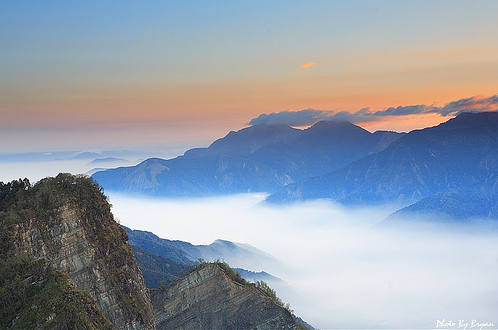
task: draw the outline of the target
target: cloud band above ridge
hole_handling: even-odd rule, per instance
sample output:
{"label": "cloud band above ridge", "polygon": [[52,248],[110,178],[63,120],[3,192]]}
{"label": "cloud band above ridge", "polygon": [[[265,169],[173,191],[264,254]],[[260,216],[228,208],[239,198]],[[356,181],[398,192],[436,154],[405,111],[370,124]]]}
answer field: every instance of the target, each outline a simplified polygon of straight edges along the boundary
{"label": "cloud band above ridge", "polygon": [[441,107],[430,105],[415,105],[392,107],[387,108],[383,110],[373,111],[369,108],[363,108],[354,112],[350,112],[338,110],[326,110],[306,109],[298,111],[285,111],[262,114],[250,120],[248,125],[271,124],[284,124],[292,126],[303,126],[310,125],[322,120],[343,120],[357,123],[373,121],[377,120],[381,117],[394,116],[401,116],[419,114],[436,113],[442,116],[455,116],[462,112],[498,111],[498,94],[490,97],[483,97],[475,96],[450,102]]}

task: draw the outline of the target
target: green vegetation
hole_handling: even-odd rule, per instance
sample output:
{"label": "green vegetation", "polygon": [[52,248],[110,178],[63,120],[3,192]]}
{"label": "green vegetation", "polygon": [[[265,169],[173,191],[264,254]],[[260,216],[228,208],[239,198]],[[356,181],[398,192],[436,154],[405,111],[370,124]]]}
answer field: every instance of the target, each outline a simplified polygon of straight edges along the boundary
{"label": "green vegetation", "polygon": [[[51,242],[48,231],[59,220],[61,209],[64,205],[74,206],[74,209],[82,211],[85,215],[94,214],[104,211],[106,215],[110,214],[110,208],[106,198],[102,193],[102,188],[91,179],[84,176],[74,176],[70,174],[60,174],[56,177],[42,179],[35,185],[31,185],[27,179],[13,181],[9,183],[0,183],[0,244],[1,253],[5,253],[10,250],[13,240],[16,236],[15,226],[25,226],[34,225],[39,229],[45,244],[52,252],[57,249]],[[102,224],[99,228],[93,228],[93,233],[98,233],[106,224]],[[83,217],[83,219],[88,221],[87,217]]]}
{"label": "green vegetation", "polygon": [[260,290],[267,296],[275,303],[280,306],[287,309],[292,313],[292,312],[288,303],[286,306],[276,294],[275,290],[272,289],[266,282],[262,281],[256,281],[253,285]]}
{"label": "green vegetation", "polygon": [[31,260],[27,257],[18,256],[0,260],[0,310],[0,328],[24,329],[45,328],[74,329],[112,329],[111,323],[101,315],[92,298],[86,293],[74,289],[65,275],[56,271],[43,260]]}
{"label": "green vegetation", "polygon": [[303,324],[303,323],[298,320],[296,320],[296,325],[298,329],[303,330],[309,330],[309,328]]}
{"label": "green vegetation", "polygon": [[[21,238],[35,230],[40,236],[47,259],[56,256],[61,247],[60,241],[54,238],[54,228],[71,218],[83,227],[88,242],[93,246],[95,253],[95,262],[100,265],[106,279],[122,303],[122,308],[128,319],[141,319],[147,303],[145,298],[136,294],[134,279],[130,281],[130,270],[138,270],[130,247],[127,243],[127,234],[114,220],[107,199],[102,192],[101,187],[88,177],[60,173],[57,177],[44,179],[32,186],[27,179],[0,184],[0,328],[14,328],[18,329],[31,328],[100,329],[111,328],[110,322],[102,316],[94,301],[88,293],[76,290],[69,281],[67,275],[56,271],[45,258],[36,260],[23,256],[23,242]],[[139,250],[134,252],[141,255],[142,265],[150,271],[149,275],[161,289],[167,288],[167,282],[179,279],[181,275],[186,275],[203,267],[207,263],[201,259],[191,267],[173,263],[165,263],[154,256]],[[265,282],[249,283],[225,262],[218,260],[213,262],[235,283],[256,288],[273,302],[292,313],[288,305],[284,305],[273,290]],[[169,278],[163,277],[169,273]]]}
{"label": "green vegetation", "polygon": [[217,265],[221,268],[222,268],[226,275],[233,281],[240,284],[245,285],[252,285],[251,283],[242,278],[240,274],[232,268],[225,262],[223,261],[217,260],[213,262],[213,263]]}
{"label": "green vegetation", "polygon": [[[28,232],[34,228],[39,232],[44,245],[48,251],[48,257],[57,253],[62,246],[55,246],[60,243],[54,239],[52,229],[61,224],[64,216],[75,217],[84,229],[87,240],[95,249],[95,261],[102,266],[99,268],[105,272],[104,276],[113,288],[114,292],[123,303],[121,306],[128,319],[140,319],[148,303],[144,297],[134,295],[136,281],[130,281],[129,275],[135,271],[139,272],[130,247],[127,243],[127,234],[114,220],[107,198],[103,193],[101,187],[90,178],[83,176],[76,176],[69,174],[60,174],[55,177],[42,179],[33,186],[27,179],[13,181],[9,183],[0,183],[0,259],[5,260],[19,254],[18,243],[22,234]],[[5,310],[2,305],[2,313],[11,314]]]}
{"label": "green vegetation", "polygon": [[[269,298],[272,302],[281,307],[287,310],[295,318],[294,312],[288,303],[284,303],[277,295],[275,290],[270,287],[267,283],[263,281],[249,282],[242,278],[240,274],[232,268],[224,261],[217,260],[211,263],[218,265],[232,281],[244,285],[253,286],[259,290]],[[300,327],[304,327],[304,329],[308,329],[308,328],[296,320],[296,324]],[[200,261],[199,265],[195,268],[197,269],[207,262]]]}
{"label": "green vegetation", "polygon": [[[190,267],[186,267],[183,272],[184,276],[186,276],[191,273],[199,270],[208,264],[214,264],[220,267],[229,278],[236,283],[243,285],[249,286],[253,286],[259,290],[265,295],[270,298],[271,301],[293,314],[293,311],[288,303],[287,304],[283,303],[281,299],[277,295],[275,291],[264,281],[257,281],[254,283],[246,281],[237,271],[232,268],[225,262],[220,260],[216,260],[212,262],[207,262],[200,258],[196,264]],[[165,285],[161,286],[161,289],[167,289],[171,285],[182,279],[177,279],[169,285]]]}
{"label": "green vegetation", "polygon": [[214,264],[220,267],[229,278],[233,281],[239,284],[244,285],[251,285],[251,283],[242,278],[241,275],[232,268],[225,262],[218,259],[212,262],[206,262],[203,258],[199,258],[197,262],[193,265],[187,266],[183,269],[181,273],[182,277],[175,280],[172,284],[176,283],[177,281],[193,272],[197,271],[201,269],[208,264]]}

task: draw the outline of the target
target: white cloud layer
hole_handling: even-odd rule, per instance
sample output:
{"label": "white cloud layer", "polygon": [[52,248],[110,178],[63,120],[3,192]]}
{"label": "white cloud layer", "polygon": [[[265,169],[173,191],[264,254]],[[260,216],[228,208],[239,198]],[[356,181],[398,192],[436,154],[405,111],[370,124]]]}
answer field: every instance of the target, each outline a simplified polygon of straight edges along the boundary
{"label": "white cloud layer", "polygon": [[[267,271],[285,280],[287,284],[275,287],[283,300],[290,303],[295,312],[317,328],[398,328],[435,327],[436,320],[477,320],[498,322],[498,234],[482,232],[475,228],[448,226],[424,228],[388,228],[377,224],[392,211],[391,207],[347,209],[323,201],[276,207],[262,204],[263,195],[242,195],[230,197],[174,200],[142,199],[112,195],[113,213],[121,223],[132,228],[151,231],[164,238],[189,241],[195,244],[208,244],[217,238],[250,244],[275,256],[282,264],[260,265]],[[244,262],[240,261],[236,266],[244,267]]]}

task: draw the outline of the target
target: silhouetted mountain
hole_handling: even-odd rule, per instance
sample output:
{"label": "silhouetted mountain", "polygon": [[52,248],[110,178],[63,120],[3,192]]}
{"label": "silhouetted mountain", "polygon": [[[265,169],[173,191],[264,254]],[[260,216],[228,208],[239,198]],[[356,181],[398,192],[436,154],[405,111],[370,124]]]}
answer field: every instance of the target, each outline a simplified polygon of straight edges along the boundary
{"label": "silhouetted mountain", "polygon": [[248,281],[252,282],[263,281],[269,283],[277,281],[281,281],[281,279],[270,274],[264,271],[257,272],[251,271],[246,270],[241,268],[232,268],[241,275],[241,277]]}
{"label": "silhouetted mountain", "polygon": [[348,122],[338,121],[321,121],[307,129],[302,130],[283,125],[260,125],[248,127],[237,132],[231,132],[223,138],[216,141],[207,148],[198,148],[189,150],[182,156],[167,160],[156,158],[148,159],[136,166],[111,169],[96,173],[92,176],[108,191],[150,194],[164,196],[201,196],[247,192],[273,192],[287,184],[332,171],[360,158],[383,149],[403,134],[382,131],[371,133]]}
{"label": "silhouetted mountain", "polygon": [[264,268],[264,265],[273,265],[278,262],[270,255],[250,245],[221,240],[217,240],[208,245],[194,245],[188,242],[160,238],[151,232],[136,230],[132,230],[122,225],[128,235],[129,244],[158,256],[165,258],[176,264],[191,265],[201,259],[208,261],[223,260],[234,266],[238,266],[243,265],[244,268],[256,269],[260,270]]}
{"label": "silhouetted mountain", "polygon": [[[132,248],[148,288],[157,288],[162,281],[167,284],[183,276],[195,265],[199,263],[199,259],[210,261],[223,260],[227,262],[240,264],[262,270],[263,265],[277,262],[271,256],[247,244],[234,243],[229,241],[217,240],[209,245],[195,245],[182,241],[163,239],[150,232],[135,230],[122,226],[128,234],[128,241]],[[234,268],[245,280],[253,282],[258,281],[275,282],[281,279],[263,271],[256,272],[240,268]]]}
{"label": "silhouetted mountain", "polygon": [[152,253],[130,244],[132,248],[137,263],[142,273],[147,288],[158,288],[163,283],[168,284],[183,276],[186,269],[192,265],[191,263],[184,264],[175,262],[165,257],[155,255]]}
{"label": "silhouetted mountain", "polygon": [[[493,214],[492,207],[495,199],[491,199],[491,203],[481,203],[491,196],[496,196],[498,184],[498,112],[486,113],[463,113],[453,119],[434,127],[412,131],[389,145],[385,150],[365,157],[329,174],[315,177],[296,184],[289,185],[269,197],[268,201],[281,202],[321,198],[327,198],[347,204],[399,202],[406,205],[418,202],[413,208],[440,210],[444,209],[451,214],[458,213],[452,204],[459,204],[458,200],[465,200],[464,191],[473,190],[473,199],[467,198],[468,204],[464,216]],[[455,199],[455,191],[459,197]]]}
{"label": "silhouetted mountain", "polygon": [[106,170],[106,168],[94,168],[90,170],[84,173],[84,174],[88,176],[91,176],[95,173],[101,171]]}
{"label": "silhouetted mountain", "polygon": [[474,218],[478,219],[489,218],[498,219],[498,195],[496,190],[489,187],[477,187],[473,189],[463,190],[451,190],[446,192],[442,192],[422,199],[415,203],[399,210],[390,216],[389,219],[403,220],[412,218],[415,219],[428,219],[436,217],[442,221],[459,221],[463,219],[470,219]]}
{"label": "silhouetted mountain", "polygon": [[106,157],[104,158],[98,158],[91,161],[88,165],[98,165],[107,164],[105,165],[114,164],[118,164],[129,163],[129,161],[125,159],[113,157]]}
{"label": "silhouetted mountain", "polygon": [[73,159],[86,159],[97,158],[101,156],[99,153],[91,152],[81,152],[74,156]]}

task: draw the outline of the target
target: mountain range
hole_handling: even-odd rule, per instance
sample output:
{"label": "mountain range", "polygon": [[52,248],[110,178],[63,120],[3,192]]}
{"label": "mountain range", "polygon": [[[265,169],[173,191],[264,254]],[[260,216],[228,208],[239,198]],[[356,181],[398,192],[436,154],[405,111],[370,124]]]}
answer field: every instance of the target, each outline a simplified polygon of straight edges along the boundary
{"label": "mountain range", "polygon": [[229,134],[213,143],[207,148],[189,149],[184,155],[168,160],[155,158],[147,160],[135,166],[112,169],[95,173],[92,177],[108,191],[113,191],[171,197],[188,196],[204,196],[250,192],[270,192],[267,202],[282,203],[324,198],[348,205],[366,205],[390,203],[403,206],[396,216],[424,213],[440,214],[455,219],[465,219],[475,217],[498,218],[498,112],[471,113],[467,112],[436,126],[404,133],[381,131],[371,133],[346,121],[321,121],[306,129],[298,129],[283,125],[256,125]]}
{"label": "mountain range", "polygon": [[486,217],[497,217],[498,167],[498,112],[487,113],[464,113],[437,126],[413,131],[396,140],[384,150],[355,161],[340,169],[287,186],[267,198],[271,202],[286,202],[300,200],[327,198],[346,204],[364,204],[399,203],[407,206],[398,215],[418,213],[439,213],[455,218]]}
{"label": "mountain range", "polygon": [[197,148],[189,150],[181,156],[167,160],[156,158],[148,159],[135,166],[115,168],[95,173],[91,176],[109,192],[113,191],[161,196],[204,196],[251,192],[274,192],[286,185],[314,176],[326,173],[342,167],[353,161],[381,150],[404,134],[385,131],[371,133],[346,121],[321,121],[306,129],[298,129],[283,125],[259,125],[248,127],[236,132],[232,131],[206,148]]}
{"label": "mountain range", "polygon": [[[234,265],[243,266],[244,268],[233,268],[245,279],[252,282],[263,280],[269,282],[279,281],[280,279],[260,270],[265,268],[265,265],[275,265],[278,261],[266,253],[250,245],[221,240],[217,240],[208,245],[194,245],[188,242],[160,238],[151,232],[135,230],[122,226],[128,234],[128,241],[132,248],[145,280],[147,287],[157,288],[160,282],[170,283],[176,278],[181,277],[184,271],[193,265],[198,264],[200,260],[209,262],[222,261]],[[252,271],[245,268],[254,269],[259,271]]]}

